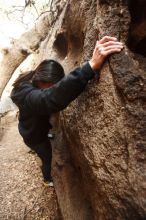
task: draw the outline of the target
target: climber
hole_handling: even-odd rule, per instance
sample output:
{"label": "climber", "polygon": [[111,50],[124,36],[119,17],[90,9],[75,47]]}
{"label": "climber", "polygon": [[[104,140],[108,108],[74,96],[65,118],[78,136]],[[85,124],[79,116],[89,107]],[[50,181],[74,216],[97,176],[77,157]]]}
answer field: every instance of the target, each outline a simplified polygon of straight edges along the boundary
{"label": "climber", "polygon": [[14,87],[11,94],[11,98],[16,105],[18,106],[19,110],[19,123],[18,125],[19,131],[26,145],[30,148],[35,151],[42,161],[42,171],[44,180],[49,186],[53,186],[51,174],[51,170],[52,150],[50,142],[48,136],[48,132],[52,127],[49,121],[50,116],[54,113],[58,112],[62,110],[69,105],[69,103],[79,96],[86,86],[89,80],[93,78],[95,74],[99,74],[99,70],[100,70],[105,60],[105,58],[114,53],[122,51],[123,44],[113,37],[105,36],[101,40],[97,41],[92,57],[89,61],[84,64],[81,68],[77,68],[69,74],[65,76],[63,67],[56,61],[52,60],[45,60],[40,63],[36,68],[36,69],[25,74],[20,75],[13,85]]}

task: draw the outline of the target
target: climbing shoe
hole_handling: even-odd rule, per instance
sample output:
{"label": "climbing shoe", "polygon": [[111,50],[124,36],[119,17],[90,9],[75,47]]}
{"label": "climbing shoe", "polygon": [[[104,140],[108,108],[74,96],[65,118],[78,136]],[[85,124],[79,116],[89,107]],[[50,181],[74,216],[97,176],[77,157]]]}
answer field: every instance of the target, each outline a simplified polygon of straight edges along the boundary
{"label": "climbing shoe", "polygon": [[45,181],[44,180],[43,185],[47,187],[49,186],[50,187],[54,187],[53,181],[52,180],[50,181]]}

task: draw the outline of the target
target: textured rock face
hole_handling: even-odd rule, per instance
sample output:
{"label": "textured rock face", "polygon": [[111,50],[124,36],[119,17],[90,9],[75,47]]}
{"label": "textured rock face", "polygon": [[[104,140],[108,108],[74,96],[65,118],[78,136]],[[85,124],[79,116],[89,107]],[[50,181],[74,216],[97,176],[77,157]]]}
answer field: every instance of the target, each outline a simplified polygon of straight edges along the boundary
{"label": "textured rock face", "polygon": [[[146,94],[145,53],[141,50],[139,45],[143,42],[143,48],[145,45],[145,31],[140,29],[145,21],[144,15],[140,18],[146,5],[145,1],[91,1],[71,1],[64,16],[64,20],[61,27],[61,35],[56,35],[55,47],[57,55],[61,59],[67,70],[90,58],[96,39],[106,35],[110,35],[115,36],[131,48],[134,53],[131,53],[127,46],[120,54],[112,56],[106,63],[102,69],[100,79],[95,79],[90,82],[84,93],[65,110],[61,117],[56,133],[58,133],[54,146],[54,160],[53,171],[58,199],[64,219],[100,219],[104,220],[123,219],[135,220],[146,219],[146,103]],[[63,48],[60,42],[65,43]],[[144,8],[140,13],[140,7]],[[139,30],[144,31],[141,34]]]}

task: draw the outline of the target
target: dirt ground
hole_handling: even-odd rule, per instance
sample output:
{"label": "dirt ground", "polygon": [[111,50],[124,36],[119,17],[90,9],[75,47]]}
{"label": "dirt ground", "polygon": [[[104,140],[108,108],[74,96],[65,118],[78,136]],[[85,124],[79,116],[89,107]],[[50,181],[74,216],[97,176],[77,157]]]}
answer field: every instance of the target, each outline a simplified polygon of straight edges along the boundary
{"label": "dirt ground", "polygon": [[40,163],[35,154],[29,153],[29,148],[26,147],[18,133],[17,126],[17,121],[10,121],[6,119],[7,123],[1,123],[1,127],[3,127],[3,136],[0,143],[0,220],[7,220],[5,219],[14,220],[51,220],[53,219],[58,220],[57,214],[58,210],[55,192],[54,188],[51,188],[43,186],[43,180],[40,168]]}

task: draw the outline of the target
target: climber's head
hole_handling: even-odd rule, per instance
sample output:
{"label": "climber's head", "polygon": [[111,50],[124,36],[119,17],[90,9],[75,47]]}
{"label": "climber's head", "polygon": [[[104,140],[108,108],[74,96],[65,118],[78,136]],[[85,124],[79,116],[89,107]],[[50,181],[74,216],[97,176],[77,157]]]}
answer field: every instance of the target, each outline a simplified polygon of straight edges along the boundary
{"label": "climber's head", "polygon": [[34,86],[40,88],[47,88],[61,80],[64,76],[64,70],[62,66],[57,61],[51,60],[44,60],[39,64],[35,70],[24,73],[19,76],[13,84],[14,88],[20,87],[19,86],[20,84],[24,82],[31,81]]}
{"label": "climber's head", "polygon": [[64,70],[62,66],[57,61],[51,60],[45,60],[41,62],[34,71],[34,74],[32,78],[32,84],[37,87],[40,88],[47,88],[61,80],[64,76]]}

